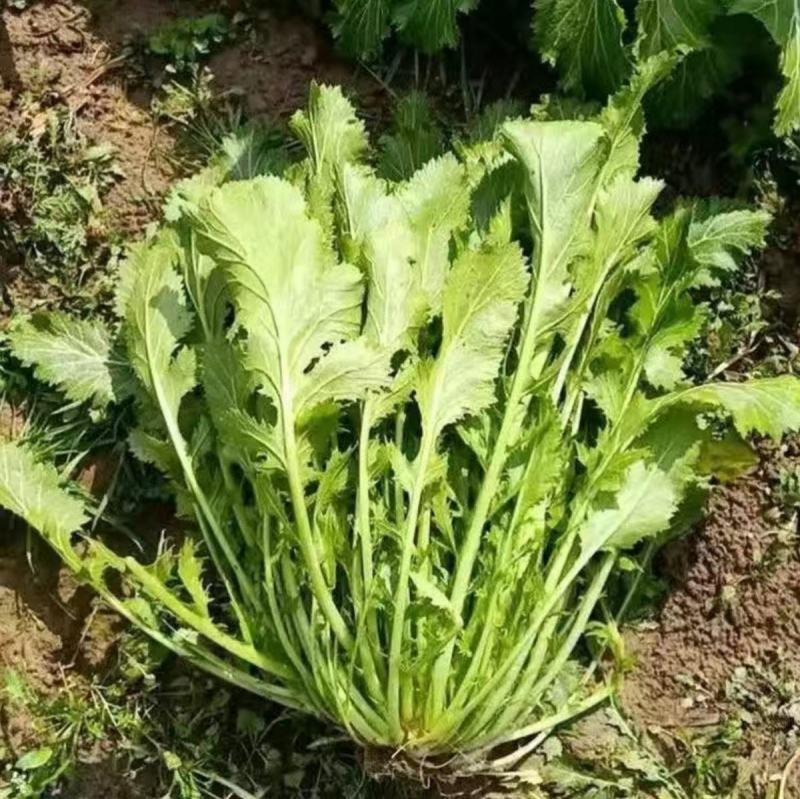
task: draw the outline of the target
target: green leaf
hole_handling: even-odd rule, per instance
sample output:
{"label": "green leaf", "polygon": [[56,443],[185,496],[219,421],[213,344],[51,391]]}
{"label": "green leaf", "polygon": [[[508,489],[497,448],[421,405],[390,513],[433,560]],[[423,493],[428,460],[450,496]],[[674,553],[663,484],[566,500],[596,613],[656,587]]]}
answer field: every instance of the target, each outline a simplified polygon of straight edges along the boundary
{"label": "green leaf", "polygon": [[640,0],[636,8],[638,35],[637,48],[640,56],[646,58],[664,51],[668,51],[682,45],[692,49],[700,49],[707,45],[710,24],[725,11],[721,0]]}
{"label": "green leaf", "polygon": [[688,233],[688,246],[692,256],[696,262],[710,271],[731,272],[736,271],[740,259],[764,244],[767,228],[771,220],[770,214],[763,210],[730,209],[717,199],[695,204],[693,211],[693,217]]}
{"label": "green leaf", "polygon": [[[237,310],[237,320],[248,332],[248,368],[261,376],[270,395],[295,394],[302,382],[308,395],[315,381],[304,374],[323,353],[323,347],[353,338],[359,333],[363,287],[359,270],[350,265],[336,262],[319,223],[308,216],[306,204],[300,191],[285,181],[271,176],[228,184],[214,191],[200,207],[197,220],[199,236],[210,253],[226,271]],[[362,350],[366,364],[367,352]]]}
{"label": "green leaf", "polygon": [[32,771],[42,767],[52,760],[54,752],[50,747],[44,746],[26,753],[17,759],[14,768],[23,771]]}
{"label": "green leaf", "polygon": [[[423,322],[428,309],[422,282],[426,251],[421,251],[421,236],[412,228],[412,221],[398,199],[387,193],[385,183],[362,170],[345,168],[342,181],[344,208],[357,262],[367,275],[367,309],[363,335],[376,347],[391,352],[409,347],[414,330]],[[447,257],[446,252],[434,257]]]}
{"label": "green leaf", "polygon": [[763,23],[781,50],[779,66],[786,83],[777,99],[776,107],[775,132],[784,137],[800,127],[800,8],[794,0],[734,0],[729,9],[729,14],[751,14]]}
{"label": "green leaf", "polygon": [[599,117],[606,134],[606,147],[604,173],[605,180],[610,181],[619,174],[632,178],[637,174],[639,166],[639,146],[645,127],[643,104],[646,95],[670,75],[680,60],[680,56],[672,52],[663,52],[646,59],[638,59],[629,83],[611,97]]}
{"label": "green leaf", "polygon": [[502,134],[509,149],[520,164],[525,175],[525,194],[534,242],[533,277],[535,282],[536,302],[533,314],[545,320],[558,315],[571,291],[568,267],[586,233],[579,220],[587,220],[591,202],[595,195],[595,182],[601,163],[600,143],[604,128],[596,122],[546,122],[512,121],[503,126]]}
{"label": "green leaf", "polygon": [[69,400],[76,402],[90,401],[96,407],[104,407],[113,402],[120,402],[130,395],[132,388],[131,377],[124,356],[115,347],[111,334],[103,322],[96,320],[83,320],[57,312],[47,314],[38,314],[28,319],[14,320],[8,335],[13,354],[27,365],[34,367],[37,378],[58,387]]}
{"label": "green leaf", "polygon": [[633,181],[619,174],[608,186],[599,192],[595,214],[596,235],[592,243],[593,271],[609,264],[630,260],[636,253],[636,248],[653,233],[657,226],[650,212],[664,185],[661,181],[645,178]]}
{"label": "green leaf", "polygon": [[332,181],[337,169],[345,163],[358,161],[365,152],[368,145],[363,123],[357,119],[353,106],[343,95],[341,88],[312,82],[309,91],[308,107],[306,111],[299,111],[294,114],[290,123],[292,129],[301,141],[309,156],[314,174],[328,182]]}
{"label": "green leaf", "polygon": [[297,389],[296,408],[298,414],[308,413],[316,407],[329,402],[352,401],[365,398],[367,393],[378,391],[388,386],[390,379],[390,352],[373,347],[363,337],[336,346],[314,366],[310,372],[302,376]]}
{"label": "green leaf", "polygon": [[741,383],[714,383],[690,388],[665,397],[660,401],[663,405],[688,402],[722,407],[730,413],[737,431],[743,436],[753,432],[779,439],[783,434],[800,429],[800,378],[791,376],[756,379]]}
{"label": "green leaf", "polygon": [[786,44],[792,36],[798,12],[796,3],[792,0],[733,0],[728,9],[728,14],[751,14],[763,23],[775,41],[780,45]]}
{"label": "green leaf", "polygon": [[383,41],[390,33],[391,0],[337,0],[336,5],[337,16],[333,24],[333,32],[343,51],[348,55],[367,60],[374,58],[379,54]]}
{"label": "green leaf", "polygon": [[644,364],[645,375],[652,386],[661,389],[671,390],[685,378],[682,368],[683,361],[690,342],[698,336],[702,329],[705,316],[703,309],[697,306],[689,299],[685,297],[670,303],[667,309],[662,312],[657,328],[650,331],[648,337],[647,351]]}
{"label": "green leaf", "polygon": [[537,44],[543,59],[557,67],[565,88],[572,91],[584,91],[592,97],[602,97],[616,90],[624,80],[629,70],[630,63],[622,40],[626,25],[625,13],[616,0],[538,0],[535,4],[534,30]]}
{"label": "green leaf", "polygon": [[139,250],[130,265],[129,287],[124,309],[125,320],[123,330],[129,359],[136,375],[150,396],[176,418],[181,400],[195,385],[195,360],[193,350],[179,345],[192,327],[192,317],[187,308],[183,284],[175,269],[177,247],[170,236],[161,236],[145,249]]}
{"label": "green leaf", "polygon": [[0,441],[0,505],[23,519],[33,528],[39,531],[63,557],[68,557],[70,535],[81,528],[88,518],[82,501],[69,493],[62,487],[62,479],[52,464],[38,463],[30,452],[14,442]]}
{"label": "green leaf", "polygon": [[203,616],[208,617],[209,613],[208,609],[209,597],[202,582],[203,564],[197,553],[196,543],[190,538],[186,538],[179,552],[178,559],[178,574],[182,582],[192,599],[195,609]]}
{"label": "green leaf", "polygon": [[468,10],[473,4],[472,0],[419,0],[401,0],[394,14],[394,22],[404,40],[426,53],[433,53],[440,49],[455,47],[458,41],[459,35],[457,16],[462,10]]}
{"label": "green leaf", "polygon": [[758,454],[745,442],[737,436],[732,435],[720,440],[713,439],[705,443],[701,450],[698,462],[698,468],[702,473],[711,475],[723,482],[730,482],[737,479],[755,468],[759,462]]}
{"label": "green leaf", "polygon": [[452,154],[448,154],[430,161],[397,189],[396,196],[406,216],[415,241],[414,261],[427,307],[433,314],[438,313],[441,303],[441,295],[448,266],[451,238],[467,221],[470,196],[465,169]]}
{"label": "green leaf", "polygon": [[780,57],[780,69],[786,83],[778,96],[776,103],[776,116],[774,124],[775,132],[781,136],[788,136],[800,127],[800,15],[796,11],[790,38],[785,44]]}
{"label": "green leaf", "polygon": [[140,427],[132,429],[128,437],[128,443],[133,455],[143,462],[154,466],[166,475],[179,480],[181,473],[181,467],[170,442]]}
{"label": "green leaf", "polygon": [[295,112],[290,121],[290,127],[300,140],[308,155],[307,163],[306,188],[308,204],[311,213],[323,226],[328,236],[333,234],[333,212],[331,208],[337,175],[345,164],[359,161],[367,149],[367,140],[363,123],[357,119],[353,106],[344,96],[340,88],[312,83],[309,92],[308,110]]}
{"label": "green leaf", "polygon": [[670,522],[677,508],[678,497],[671,478],[658,467],[639,460],[628,467],[621,487],[615,497],[613,507],[597,510],[591,513],[580,529],[580,536],[584,550],[595,551],[602,549],[629,549],[643,539],[652,537],[669,528]]}
{"label": "green leaf", "polygon": [[524,258],[518,245],[512,244],[495,250],[479,251],[466,250],[456,261],[448,276],[444,293],[442,345],[436,360],[425,360],[420,363],[416,379],[416,396],[424,426],[434,437],[446,426],[488,407],[495,401],[495,385],[505,344],[517,317],[519,303],[522,299],[527,283]]}

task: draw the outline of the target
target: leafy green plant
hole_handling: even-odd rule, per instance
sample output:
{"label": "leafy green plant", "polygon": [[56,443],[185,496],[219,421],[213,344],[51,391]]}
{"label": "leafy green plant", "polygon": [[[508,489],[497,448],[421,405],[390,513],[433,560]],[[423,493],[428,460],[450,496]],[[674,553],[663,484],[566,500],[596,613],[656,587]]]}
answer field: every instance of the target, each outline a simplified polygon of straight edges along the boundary
{"label": "leafy green plant", "polygon": [[[647,111],[651,118],[665,125],[685,125],[693,121],[708,102],[748,68],[748,58],[776,65],[775,84],[783,83],[776,100],[774,131],[783,137],[800,127],[800,11],[791,0],[638,0],[632,4],[613,0],[533,0],[533,45],[543,60],[556,67],[565,92],[601,100],[620,88],[631,74],[634,64],[663,52],[683,47],[687,55],[674,74],[657,92]],[[458,44],[460,17],[478,7],[478,0],[437,0],[410,2],[403,0],[336,0],[332,28],[345,53],[369,60],[378,56],[383,42],[392,32],[412,46],[429,53]],[[511,4],[500,19],[517,25],[528,17],[528,3]]]}
{"label": "leafy green plant", "polygon": [[685,48],[688,54],[672,77],[657,94],[651,110],[654,115],[665,122],[688,122],[696,116],[704,101],[716,94],[742,71],[743,57],[759,47],[759,29],[750,24],[755,19],[764,27],[780,50],[779,69],[785,84],[777,97],[774,129],[780,135],[788,134],[800,124],[800,12],[793,3],[782,0],[668,0],[638,0],[631,20],[617,0],[593,0],[589,4],[576,0],[536,0],[534,22],[536,44],[544,58],[558,67],[565,89],[598,97],[618,89],[637,61],[677,47]]}
{"label": "leafy green plant", "polygon": [[459,37],[458,16],[474,9],[480,0],[399,0],[334,0],[333,33],[346,53],[368,59],[378,55],[385,39],[394,31],[402,38],[426,53],[457,45]]}
{"label": "leafy green plant", "polygon": [[[761,243],[769,217],[762,211],[722,210],[710,203],[682,203],[658,221],[650,213],[662,184],[637,176],[643,95],[674,66],[671,56],[648,60],[600,114],[588,120],[512,120],[493,137],[431,160],[404,182],[386,181],[373,172],[365,130],[338,89],[312,86],[309,108],[291,120],[308,156],[279,174],[224,181],[214,170],[184,184],[170,203],[172,224],[133,250],[119,279],[119,330],[65,317],[16,322],[9,336],[16,355],[75,399],[100,406],[132,400],[139,420],[129,439],[134,453],[164,471],[187,523],[186,537],[149,563],[120,555],[80,532],[87,512],[56,470],[10,442],[0,445],[0,503],[27,520],[108,603],[166,647],[224,680],[288,706],[331,720],[367,747],[399,747],[414,761],[458,752],[448,765],[457,770],[507,770],[548,731],[606,700],[615,686],[578,669],[597,604],[614,583],[619,559],[688,526],[721,445],[753,431],[776,437],[800,426],[800,380],[786,376],[739,383],[691,383],[681,367],[689,342],[701,331],[704,309],[693,293],[736,268],[740,256]],[[723,437],[702,422],[705,411],[728,413],[734,431]]]}
{"label": "leafy green plant", "polygon": [[225,15],[218,13],[212,13],[197,17],[181,17],[159,28],[147,37],[147,48],[150,53],[166,59],[174,70],[182,72],[212,52],[214,48],[225,41],[230,34],[230,24]]}

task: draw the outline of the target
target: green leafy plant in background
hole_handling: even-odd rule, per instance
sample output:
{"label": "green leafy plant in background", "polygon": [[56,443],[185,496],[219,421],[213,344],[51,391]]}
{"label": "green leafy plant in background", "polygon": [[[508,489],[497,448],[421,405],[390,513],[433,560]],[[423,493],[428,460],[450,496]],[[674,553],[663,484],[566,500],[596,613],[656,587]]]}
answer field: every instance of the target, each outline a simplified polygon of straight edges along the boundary
{"label": "green leafy plant in background", "polygon": [[[402,748],[414,760],[459,753],[448,764],[454,771],[509,770],[554,727],[605,701],[616,685],[582,664],[587,634],[602,640],[604,626],[594,619],[601,598],[615,596],[619,561],[684,530],[694,517],[713,467],[751,431],[776,437],[800,426],[800,380],[788,376],[737,383],[692,383],[681,368],[690,344],[702,328],[705,311],[694,290],[714,284],[764,238],[767,214],[685,201],[657,221],[651,213],[662,184],[637,176],[643,95],[672,69],[674,58],[664,55],[646,61],[598,116],[584,120],[515,119],[490,136],[431,160],[404,181],[386,180],[374,171],[365,130],[338,89],[313,86],[308,109],[291,120],[307,157],[275,174],[251,176],[216,167],[181,185],[169,202],[169,225],[132,250],[117,287],[118,328],[56,315],[15,321],[9,340],[17,356],[70,396],[98,407],[133,402],[139,420],[128,441],[134,453],[165,473],[187,533],[150,562],[119,555],[82,531],[88,512],[57,470],[14,442],[0,443],[0,504],[24,518],[108,604],[175,653],[224,680],[275,701],[332,721],[365,746]],[[730,431],[704,423],[708,411],[728,416]]]}
{"label": "green leafy plant in background", "polygon": [[332,28],[344,51],[360,58],[369,59],[379,55],[384,41],[392,32],[398,33],[403,40],[428,53],[455,46],[459,39],[459,15],[473,11],[480,0],[334,0],[334,10]]}
{"label": "green leafy plant in background", "polygon": [[[533,0],[533,46],[543,59],[557,68],[565,92],[602,100],[624,85],[636,63],[680,46],[688,53],[672,78],[657,91],[658,98],[648,110],[654,120],[666,125],[686,125],[695,119],[708,99],[718,94],[745,69],[745,59],[763,48],[760,33],[767,34],[777,49],[765,57],[776,61],[783,87],[777,97],[774,131],[784,137],[800,126],[800,11],[793,0],[638,0],[633,4],[616,0]],[[474,11],[479,1],[436,0],[417,2],[402,0],[337,0],[331,28],[346,53],[369,61],[379,55],[384,40],[394,32],[404,42],[428,54],[457,45],[460,36],[459,21],[464,14]],[[528,3],[511,4],[498,19],[497,26],[501,32],[514,32],[512,26],[528,18]]]}
{"label": "green leafy plant in background", "polygon": [[558,67],[565,88],[595,97],[603,96],[619,87],[637,61],[677,47],[685,48],[688,54],[666,85],[652,111],[664,122],[688,122],[695,116],[705,100],[717,93],[741,72],[743,57],[757,46],[759,32],[747,24],[754,18],[764,26],[780,50],[779,67],[784,83],[776,102],[775,132],[781,135],[789,134],[800,125],[800,11],[792,0],[638,0],[630,17],[617,0],[595,0],[585,3],[574,0],[535,0],[535,42],[544,58]]}
{"label": "green leafy plant in background", "polygon": [[147,37],[147,48],[150,53],[166,59],[175,71],[184,71],[209,54],[230,36],[230,23],[225,15],[218,13],[212,13],[197,17],[181,17],[159,28]]}

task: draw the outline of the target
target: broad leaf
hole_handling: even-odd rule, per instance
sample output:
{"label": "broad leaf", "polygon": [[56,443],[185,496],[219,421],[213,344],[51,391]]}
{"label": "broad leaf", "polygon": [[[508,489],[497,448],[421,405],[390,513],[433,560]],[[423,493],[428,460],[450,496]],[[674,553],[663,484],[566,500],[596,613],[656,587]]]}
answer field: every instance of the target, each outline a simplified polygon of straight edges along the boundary
{"label": "broad leaf", "polygon": [[363,292],[360,272],[352,266],[335,262],[320,225],[308,216],[306,205],[299,190],[278,178],[266,177],[247,183],[229,184],[215,191],[201,207],[198,218],[201,239],[212,255],[227,270],[239,322],[250,333],[249,368],[259,373],[266,382],[269,393],[294,395],[305,372],[323,353],[323,346],[337,343],[354,337],[360,329],[360,308]]}
{"label": "broad leaf", "polygon": [[116,347],[109,329],[101,322],[73,318],[61,313],[40,315],[14,322],[8,335],[13,353],[26,365],[34,366],[36,375],[39,379],[57,386],[71,401],[80,402],[88,401],[101,408],[113,402],[121,402],[132,392],[131,377],[125,357]]}
{"label": "broad leaf", "polygon": [[522,299],[527,283],[523,256],[515,244],[499,250],[483,252],[466,251],[452,267],[444,292],[442,345],[437,359],[421,361],[417,375],[416,392],[424,428],[436,436],[445,426],[487,408],[495,399],[495,381],[498,376],[503,350],[518,313],[518,304]]}
{"label": "broad leaf", "polygon": [[779,439],[785,432],[800,430],[800,385],[795,377],[788,376],[765,378],[742,383],[716,383],[690,388],[664,398],[662,402],[668,405],[674,402],[686,402],[722,407],[729,412],[739,433],[745,436],[753,432]]}
{"label": "broad leaf", "polygon": [[626,21],[624,12],[616,0],[539,0],[535,5],[534,28],[538,47],[544,59],[558,67],[565,88],[572,91],[584,91],[591,96],[604,96],[616,90],[624,80],[629,70],[629,58],[623,43]]}
{"label": "broad leaf", "polygon": [[614,500],[614,507],[594,511],[580,528],[580,535],[584,551],[595,551],[602,549],[628,549],[644,538],[651,537],[667,529],[677,508],[677,495],[672,481],[668,475],[656,466],[637,461],[626,470],[624,481]]}
{"label": "broad leaf", "polygon": [[379,54],[383,41],[389,35],[392,1],[388,0],[336,0],[336,10],[338,15],[333,24],[333,32],[343,50],[346,54],[360,58],[371,59]]}
{"label": "broad leaf", "polygon": [[780,135],[788,135],[800,126],[800,8],[794,0],[734,0],[729,9],[729,14],[751,14],[763,23],[781,50],[779,66],[785,81],[784,86],[778,97],[776,107],[775,131]]}
{"label": "broad leaf", "polygon": [[457,15],[463,10],[467,10],[474,4],[474,0],[401,0],[394,15],[395,21],[403,39],[412,43],[422,51],[432,53],[443,48],[454,47],[458,40]]}
{"label": "broad leaf", "polygon": [[68,557],[70,535],[79,530],[88,519],[84,503],[77,497],[67,492],[62,486],[63,481],[53,465],[37,462],[30,452],[14,442],[0,441],[0,506],[23,518],[30,526],[41,532],[63,557]]}
{"label": "broad leaf", "polygon": [[724,6],[721,0],[639,0],[636,11],[639,34],[637,45],[640,55],[645,58],[683,45],[691,49],[700,49],[708,44],[708,34],[710,25],[716,17],[724,13]]}

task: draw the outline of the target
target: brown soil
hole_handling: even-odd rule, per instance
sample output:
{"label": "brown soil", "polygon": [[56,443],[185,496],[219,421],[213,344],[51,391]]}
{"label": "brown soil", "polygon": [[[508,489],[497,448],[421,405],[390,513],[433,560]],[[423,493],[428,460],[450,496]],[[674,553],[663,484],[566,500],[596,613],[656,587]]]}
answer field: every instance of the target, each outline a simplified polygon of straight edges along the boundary
{"label": "brown soil", "polygon": [[[37,538],[28,542],[21,525],[2,513],[0,543],[0,667],[20,672],[34,689],[50,693],[59,691],[101,672],[121,628],[120,619],[97,603],[91,591],[77,584],[70,573]],[[14,753],[31,744],[29,720],[23,711],[8,705],[0,705],[3,743]]]}
{"label": "brown soil", "polygon": [[[744,755],[751,773],[752,796],[762,796],[768,778],[780,772],[800,743],[797,721],[800,678],[800,555],[797,540],[797,520],[781,518],[773,492],[780,467],[797,463],[798,443],[792,442],[780,449],[767,449],[758,471],[712,493],[707,520],[690,538],[668,547],[662,555],[662,568],[670,586],[668,596],[655,623],[629,632],[627,641],[638,661],[623,690],[624,706],[642,728],[665,730],[672,733],[706,729],[731,717],[742,718],[748,733]],[[780,686],[795,685],[794,697],[781,697]]]}
{"label": "brown soil", "polygon": [[[5,10],[0,25],[0,57],[4,92],[3,125],[10,127],[27,123],[35,130],[38,115],[50,104],[64,101],[75,114],[79,130],[92,139],[108,142],[114,146],[124,178],[112,191],[107,201],[116,225],[123,230],[135,229],[148,219],[148,204],[164,192],[174,176],[166,155],[171,143],[171,137],[156,125],[148,112],[149,96],[132,99],[121,76],[120,63],[115,60],[121,40],[103,36],[102,17],[94,17],[84,5],[37,3],[21,13]],[[168,8],[180,9],[179,3],[164,3],[160,14],[152,2],[135,2],[121,15],[109,9],[109,16],[124,17],[133,27],[155,27],[169,18]],[[36,101],[31,105],[24,101],[26,94]]]}
{"label": "brown soil", "polygon": [[[175,136],[149,113],[154,88],[133,77],[120,54],[135,34],[147,34],[176,18],[201,12],[204,4],[187,0],[144,0],[79,2],[68,0],[61,2],[37,2],[22,12],[5,9],[0,16],[0,124],[5,129],[24,122],[35,127],[38,113],[49,104],[65,101],[75,115],[80,130],[91,139],[113,144],[124,176],[105,199],[116,229],[137,234],[157,211],[161,197],[178,174],[172,154],[175,146]],[[311,79],[344,84],[359,94],[359,101],[371,106],[383,92],[373,80],[336,60],[316,27],[300,18],[283,19],[264,13],[245,42],[232,44],[217,54],[210,62],[216,91],[241,96],[249,116],[281,119],[303,103]],[[36,100],[31,107],[26,96]]]}

